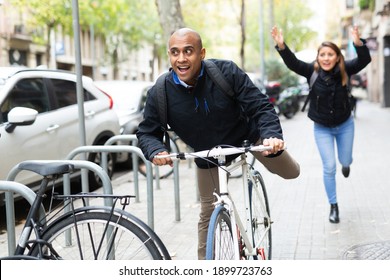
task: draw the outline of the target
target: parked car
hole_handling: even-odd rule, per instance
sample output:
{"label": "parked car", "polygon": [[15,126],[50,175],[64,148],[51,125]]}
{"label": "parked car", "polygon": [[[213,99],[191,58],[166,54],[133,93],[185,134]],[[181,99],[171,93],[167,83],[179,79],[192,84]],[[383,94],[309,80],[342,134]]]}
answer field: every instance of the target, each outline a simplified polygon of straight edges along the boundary
{"label": "parked car", "polygon": [[[1,161],[0,180],[6,179],[9,171],[18,163],[25,160],[52,160],[65,159],[70,152],[80,145],[79,128],[79,121],[76,84],[77,77],[74,73],[56,70],[28,69],[20,69],[12,68],[0,68],[0,155]],[[113,109],[113,102],[112,98],[98,89],[90,78],[83,76],[82,81],[84,89],[84,105],[86,140],[87,145],[103,144],[106,140],[113,136],[118,135],[120,130],[118,117]],[[17,177],[17,181],[33,186],[40,179],[31,172],[22,171]],[[108,165],[109,176],[113,173],[115,161],[115,155],[110,155]],[[99,186],[98,177],[91,173],[89,177],[90,186]],[[96,154],[88,154],[88,160],[99,163],[101,158]],[[31,110],[22,110],[28,108],[37,111],[36,117],[32,119]]]}
{"label": "parked car", "polygon": [[267,94],[270,98],[271,102],[273,102],[277,100],[282,90],[282,87],[279,81],[263,81],[260,75],[261,74],[248,72],[247,73],[249,77],[255,85],[259,88],[262,93]]}
{"label": "parked car", "polygon": [[[121,80],[105,80],[101,81],[95,81],[95,85],[103,91],[110,95],[114,101],[114,106],[113,108],[117,113],[120,125],[120,134],[124,135],[133,134],[137,131],[139,123],[143,120],[143,114],[144,104],[146,100],[147,90],[154,84],[151,82],[143,81]],[[123,152],[125,153],[117,153],[117,163],[122,163],[129,169],[132,165],[132,159],[129,153]],[[119,144],[128,144],[130,143],[119,142]]]}

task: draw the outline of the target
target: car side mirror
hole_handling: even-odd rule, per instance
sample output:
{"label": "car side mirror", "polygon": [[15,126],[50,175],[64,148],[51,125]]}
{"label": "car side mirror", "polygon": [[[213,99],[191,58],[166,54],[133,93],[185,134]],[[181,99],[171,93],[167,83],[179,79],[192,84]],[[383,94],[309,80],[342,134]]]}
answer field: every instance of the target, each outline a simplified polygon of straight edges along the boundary
{"label": "car side mirror", "polygon": [[5,129],[8,133],[12,133],[16,127],[17,126],[23,126],[30,125],[34,123],[39,112],[35,110],[30,108],[22,107],[14,107],[8,114],[8,123],[5,128]]}

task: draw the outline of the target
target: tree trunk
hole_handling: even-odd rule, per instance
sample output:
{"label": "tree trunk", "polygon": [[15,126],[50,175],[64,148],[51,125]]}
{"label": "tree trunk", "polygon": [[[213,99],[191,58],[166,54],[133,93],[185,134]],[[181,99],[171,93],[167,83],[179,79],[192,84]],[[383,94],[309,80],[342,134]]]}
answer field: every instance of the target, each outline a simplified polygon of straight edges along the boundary
{"label": "tree trunk", "polygon": [[163,30],[165,43],[166,41],[167,43],[171,35],[177,29],[185,27],[183,17],[181,10],[180,1],[178,0],[155,0],[159,16],[160,23]]}
{"label": "tree trunk", "polygon": [[241,0],[241,12],[240,19],[241,37],[240,55],[241,63],[241,67],[244,71],[245,69],[245,51],[246,33],[246,27],[245,8],[245,0]]}

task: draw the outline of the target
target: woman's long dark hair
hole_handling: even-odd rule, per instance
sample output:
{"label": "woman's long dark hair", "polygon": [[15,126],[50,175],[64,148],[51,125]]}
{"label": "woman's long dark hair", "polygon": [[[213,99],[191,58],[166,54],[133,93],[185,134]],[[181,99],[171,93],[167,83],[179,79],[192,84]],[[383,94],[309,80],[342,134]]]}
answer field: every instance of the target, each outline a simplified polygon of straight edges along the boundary
{"label": "woman's long dark hair", "polygon": [[[343,55],[341,52],[340,48],[335,44],[331,42],[327,41],[324,41],[319,47],[317,53],[317,57],[318,59],[318,55],[320,51],[323,47],[327,47],[331,48],[335,52],[339,59],[338,64],[340,70],[342,81],[342,85],[344,86],[347,84],[348,78],[347,74],[345,70],[345,60]],[[314,65],[315,72],[316,71],[318,71],[320,67],[318,63],[317,59]]]}

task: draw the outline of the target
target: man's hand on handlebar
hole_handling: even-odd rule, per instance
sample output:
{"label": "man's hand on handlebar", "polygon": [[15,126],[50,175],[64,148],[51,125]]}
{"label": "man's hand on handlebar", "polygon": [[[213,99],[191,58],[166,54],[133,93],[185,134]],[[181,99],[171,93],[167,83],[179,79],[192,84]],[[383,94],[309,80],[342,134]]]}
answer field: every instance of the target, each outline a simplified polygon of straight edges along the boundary
{"label": "man's hand on handlebar", "polygon": [[[154,157],[152,163],[159,166],[166,165],[168,165],[173,166],[173,162],[171,158],[170,157],[162,158],[158,158]],[[166,155],[170,154],[166,151],[156,154],[159,156],[160,155]]]}
{"label": "man's hand on handlebar", "polygon": [[272,147],[272,150],[263,151],[262,154],[264,156],[270,155],[271,154],[275,154],[279,152],[280,151],[284,150],[285,146],[284,142],[283,140],[272,137],[270,138],[264,139],[262,144],[265,146],[269,146]]}

